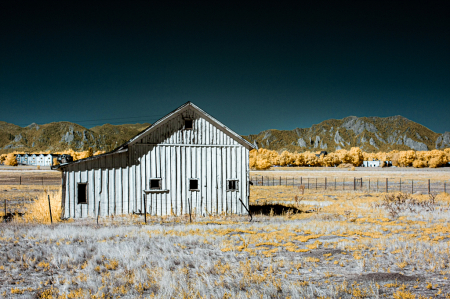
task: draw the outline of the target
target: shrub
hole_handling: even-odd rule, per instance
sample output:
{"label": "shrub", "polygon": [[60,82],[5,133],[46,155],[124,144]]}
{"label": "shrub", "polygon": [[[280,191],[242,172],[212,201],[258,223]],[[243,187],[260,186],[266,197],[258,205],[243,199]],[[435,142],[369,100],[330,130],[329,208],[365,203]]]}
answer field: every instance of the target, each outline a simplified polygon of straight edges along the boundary
{"label": "shrub", "polygon": [[11,153],[10,153],[6,155],[6,158],[4,162],[5,165],[13,166],[17,166],[18,164],[18,163],[16,159],[15,154]]}

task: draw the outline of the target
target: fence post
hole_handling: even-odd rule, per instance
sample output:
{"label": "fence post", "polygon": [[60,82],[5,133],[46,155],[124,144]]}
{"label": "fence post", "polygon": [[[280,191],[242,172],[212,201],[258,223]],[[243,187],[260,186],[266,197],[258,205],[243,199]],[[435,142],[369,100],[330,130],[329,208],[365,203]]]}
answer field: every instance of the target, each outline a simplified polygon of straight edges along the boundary
{"label": "fence post", "polygon": [[21,185],[21,175],[19,178],[19,185]]}
{"label": "fence post", "polygon": [[354,176],[354,192],[356,189],[356,179]]}
{"label": "fence post", "polygon": [[327,178],[325,176],[325,191],[327,188]]}
{"label": "fence post", "polygon": [[368,186],[368,190],[370,194],[370,179],[369,177]]}
{"label": "fence post", "polygon": [[430,179],[428,179],[428,194],[430,194]]}
{"label": "fence post", "polygon": [[360,180],[361,185],[360,183],[360,187],[362,190],[363,184],[362,177],[361,179],[360,177],[361,182]]}
{"label": "fence post", "polygon": [[191,201],[188,197],[189,211],[190,224],[191,222],[192,224],[191,210]]}
{"label": "fence post", "polygon": [[280,180],[279,184],[281,187],[281,175],[280,177],[279,181]]}
{"label": "fence post", "polygon": [[273,185],[271,186],[275,186],[274,183],[274,176],[272,181]]}
{"label": "fence post", "polygon": [[295,185],[295,177],[293,177],[293,188]]}
{"label": "fence post", "polygon": [[337,185],[336,182],[336,176],[335,178],[335,192],[336,190]]}
{"label": "fence post", "polygon": [[101,199],[100,199],[98,203],[98,207],[97,220],[97,224],[98,226],[98,221],[100,213]]}
{"label": "fence post", "polygon": [[51,224],[53,223],[52,220],[52,216],[51,207],[50,198],[48,194],[48,200],[49,208],[49,212],[50,216]]}
{"label": "fence post", "polygon": [[343,190],[345,190],[345,178],[343,178]]}
{"label": "fence post", "polygon": [[386,178],[386,193],[388,193],[388,178]]}
{"label": "fence post", "polygon": [[308,178],[308,186],[307,184],[308,188],[306,189],[310,189],[309,186],[309,176]]}
{"label": "fence post", "polygon": [[146,195],[144,192],[144,217],[145,223],[146,225],[147,220],[146,213],[147,215],[146,202]]}
{"label": "fence post", "polygon": [[379,181],[377,177],[377,194],[379,190],[379,182],[378,184]]}
{"label": "fence post", "polygon": [[264,182],[263,177],[262,175],[261,180],[262,181],[261,185],[264,186]]}
{"label": "fence post", "polygon": [[5,220],[6,218],[7,212],[7,208],[6,199],[4,199],[4,210]]}
{"label": "fence post", "polygon": [[446,182],[444,180],[444,193],[448,193],[446,191]]}
{"label": "fence post", "polygon": [[302,177],[301,176],[301,181],[300,185],[303,185],[302,181]]}
{"label": "fence post", "polygon": [[412,179],[411,184],[412,184],[411,187],[411,194],[415,193],[412,191],[414,190],[413,185],[414,183]]}
{"label": "fence post", "polygon": [[317,177],[315,180],[315,186],[316,184],[315,188],[316,187],[315,189],[317,190]]}

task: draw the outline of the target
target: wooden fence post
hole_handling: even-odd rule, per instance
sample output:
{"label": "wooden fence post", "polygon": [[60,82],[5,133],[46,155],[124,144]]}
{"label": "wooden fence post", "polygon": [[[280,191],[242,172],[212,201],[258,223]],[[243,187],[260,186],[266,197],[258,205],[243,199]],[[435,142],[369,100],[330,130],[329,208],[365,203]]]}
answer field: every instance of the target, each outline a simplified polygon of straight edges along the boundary
{"label": "wooden fence post", "polygon": [[145,224],[147,223],[147,219],[146,214],[147,214],[146,203],[146,195],[144,192],[144,216]]}
{"label": "wooden fence post", "polygon": [[414,184],[413,186],[414,183],[412,179],[411,184],[411,194],[415,193],[413,192],[414,190]]}
{"label": "wooden fence post", "polygon": [[300,185],[303,185],[302,181],[302,177],[301,176],[301,181]]}
{"label": "wooden fence post", "polygon": [[444,193],[448,193],[446,191],[446,182],[444,180]]}
{"label": "wooden fence post", "polygon": [[191,201],[188,197],[189,211],[190,224],[191,222],[192,224],[191,211]]}
{"label": "wooden fence post", "polygon": [[361,190],[363,186],[363,181],[361,177],[360,179],[360,186]]}
{"label": "wooden fence post", "polygon": [[386,189],[386,193],[388,193],[388,178],[386,178],[386,187],[385,185]]}
{"label": "wooden fence post", "polygon": [[334,190],[336,191],[337,184],[336,183],[336,176],[335,179],[335,189]]}
{"label": "wooden fence post", "polygon": [[327,188],[327,178],[325,176],[325,191]]}
{"label": "wooden fence post", "polygon": [[345,178],[343,178],[343,190],[345,190]]}
{"label": "wooden fence post", "polygon": [[19,178],[19,185],[21,185],[21,175]]}
{"label": "wooden fence post", "polygon": [[368,186],[368,190],[370,194],[370,179],[369,177]]}
{"label": "wooden fence post", "polygon": [[261,180],[262,182],[261,184],[263,187],[264,183],[263,176],[261,176]]}
{"label": "wooden fence post", "polygon": [[430,179],[428,179],[428,194],[430,194]]}
{"label": "wooden fence post", "polygon": [[101,209],[100,211],[101,202],[101,198],[98,203],[98,207],[97,220],[97,224],[98,226],[98,222],[100,213]]}
{"label": "wooden fence post", "polygon": [[7,212],[7,208],[6,199],[4,199],[4,210],[5,220],[6,218]]}
{"label": "wooden fence post", "polygon": [[315,187],[316,191],[318,187],[317,186],[317,177],[315,180],[315,185],[316,189]]}
{"label": "wooden fence post", "polygon": [[308,188],[306,189],[310,189],[309,186],[309,176],[308,178],[308,185],[307,183]]}
{"label": "wooden fence post", "polygon": [[280,187],[281,185],[281,177],[280,175],[279,182]]}
{"label": "wooden fence post", "polygon": [[53,223],[52,220],[52,216],[51,207],[50,198],[48,194],[48,198],[49,210],[51,225]]}
{"label": "wooden fence post", "polygon": [[356,179],[354,176],[354,192],[356,189]]}

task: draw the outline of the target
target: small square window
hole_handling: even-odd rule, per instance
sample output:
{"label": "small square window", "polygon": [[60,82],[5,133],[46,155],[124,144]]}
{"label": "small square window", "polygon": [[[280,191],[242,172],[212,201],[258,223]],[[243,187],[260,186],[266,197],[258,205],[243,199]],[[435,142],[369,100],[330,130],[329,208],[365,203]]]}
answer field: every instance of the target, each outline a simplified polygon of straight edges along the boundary
{"label": "small square window", "polygon": [[189,190],[192,191],[198,191],[199,189],[198,179],[189,179]]}
{"label": "small square window", "polygon": [[192,130],[193,128],[193,120],[191,119],[186,119],[184,120],[185,124],[185,128],[183,129],[188,130]]}
{"label": "small square window", "polygon": [[159,178],[155,178],[157,179],[150,179],[150,189],[153,190],[160,190],[161,188],[161,179]]}
{"label": "small square window", "polygon": [[80,204],[86,204],[88,203],[87,199],[87,183],[78,183],[77,188],[77,203]]}
{"label": "small square window", "polygon": [[236,180],[227,180],[227,191],[237,191],[238,189],[238,182],[240,181]]}

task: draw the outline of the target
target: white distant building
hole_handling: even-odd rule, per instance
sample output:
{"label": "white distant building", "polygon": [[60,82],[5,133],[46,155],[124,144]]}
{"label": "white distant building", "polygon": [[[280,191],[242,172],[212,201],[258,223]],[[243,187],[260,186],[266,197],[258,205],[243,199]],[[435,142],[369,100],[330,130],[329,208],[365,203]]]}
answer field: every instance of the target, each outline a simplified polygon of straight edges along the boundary
{"label": "white distant building", "polygon": [[377,160],[373,161],[363,161],[363,167],[380,167],[381,163],[381,161]]}
{"label": "white distant building", "polygon": [[60,155],[46,154],[37,154],[39,155],[33,154],[18,154],[17,156],[16,154],[16,159],[19,165],[25,165],[46,166],[52,166],[53,164],[53,158],[55,158],[59,156]]}

